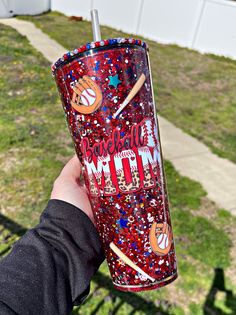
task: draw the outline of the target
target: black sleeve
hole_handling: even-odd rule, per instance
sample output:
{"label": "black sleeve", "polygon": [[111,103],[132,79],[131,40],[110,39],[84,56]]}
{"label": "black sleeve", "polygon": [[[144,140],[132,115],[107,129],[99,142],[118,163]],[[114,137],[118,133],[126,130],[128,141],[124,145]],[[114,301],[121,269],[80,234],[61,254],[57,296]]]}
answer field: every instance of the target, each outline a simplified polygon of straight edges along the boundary
{"label": "black sleeve", "polygon": [[14,246],[10,254],[3,259],[0,263],[0,314],[3,315],[17,314],[22,315],[65,315],[70,313],[74,304],[80,304],[85,299],[89,292],[91,278],[97,270],[104,259],[98,234],[93,224],[86,214],[71,204],[58,200],[50,200],[40,219],[40,224],[26,233]]}

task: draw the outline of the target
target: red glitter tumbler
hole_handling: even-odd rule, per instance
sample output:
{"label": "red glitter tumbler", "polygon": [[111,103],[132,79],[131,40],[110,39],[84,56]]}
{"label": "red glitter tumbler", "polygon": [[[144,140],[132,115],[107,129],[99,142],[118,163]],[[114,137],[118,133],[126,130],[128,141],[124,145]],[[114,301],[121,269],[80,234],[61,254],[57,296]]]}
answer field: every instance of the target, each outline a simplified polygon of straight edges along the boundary
{"label": "red glitter tumbler", "polygon": [[103,245],[114,286],[118,289],[124,291],[140,291],[158,288],[171,282],[177,278],[176,260],[162,158],[159,133],[151,82],[148,52],[146,43],[133,39],[118,38],[93,42],[67,53],[52,66],[53,71],[77,154],[83,166],[85,182],[88,189],[98,231]]}

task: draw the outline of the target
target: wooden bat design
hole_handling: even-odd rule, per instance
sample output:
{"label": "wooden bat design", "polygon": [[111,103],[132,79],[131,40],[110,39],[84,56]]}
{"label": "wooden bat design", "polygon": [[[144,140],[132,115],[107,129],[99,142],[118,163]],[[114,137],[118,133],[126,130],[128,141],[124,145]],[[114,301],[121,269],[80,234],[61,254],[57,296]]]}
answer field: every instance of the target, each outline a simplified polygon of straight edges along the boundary
{"label": "wooden bat design", "polygon": [[110,247],[117,256],[125,263],[138,272],[153,282],[157,281],[156,280],[150,276],[140,268],[127,257],[112,241],[110,244]]}
{"label": "wooden bat design", "polygon": [[137,81],[131,90],[128,95],[118,109],[113,115],[113,118],[116,118],[119,114],[128,104],[131,101],[141,88],[144,83],[146,79],[146,76],[143,74],[142,74]]}

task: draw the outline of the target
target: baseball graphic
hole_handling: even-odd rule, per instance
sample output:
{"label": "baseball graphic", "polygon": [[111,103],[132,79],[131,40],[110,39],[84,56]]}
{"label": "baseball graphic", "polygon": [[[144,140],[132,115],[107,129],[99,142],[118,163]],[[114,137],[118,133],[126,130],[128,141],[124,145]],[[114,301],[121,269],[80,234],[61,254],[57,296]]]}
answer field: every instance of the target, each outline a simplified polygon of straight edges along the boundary
{"label": "baseball graphic", "polygon": [[171,230],[169,226],[166,222],[160,223],[158,223],[154,222],[151,227],[149,237],[151,247],[154,253],[160,256],[167,255],[171,247],[172,241],[172,235]]}
{"label": "baseball graphic", "polygon": [[158,143],[157,140],[158,136],[157,133],[157,129],[155,125],[153,120],[149,119],[146,119],[143,124],[142,128],[142,132],[141,134],[144,139],[145,146],[146,145],[150,147],[156,147]]}
{"label": "baseball graphic", "polygon": [[91,89],[86,89],[81,93],[80,102],[80,103],[86,105],[86,106],[90,106],[93,105],[96,99],[96,95],[94,91]]}
{"label": "baseball graphic", "polygon": [[167,234],[163,233],[161,233],[158,237],[157,239],[158,245],[162,250],[166,248],[168,246],[169,242]]}
{"label": "baseball graphic", "polygon": [[102,93],[98,85],[88,76],[84,76],[83,78],[80,78],[78,82],[72,87],[73,89],[73,93],[71,102],[71,106],[77,111],[83,114],[88,114],[92,113],[98,109],[101,106],[102,102]]}

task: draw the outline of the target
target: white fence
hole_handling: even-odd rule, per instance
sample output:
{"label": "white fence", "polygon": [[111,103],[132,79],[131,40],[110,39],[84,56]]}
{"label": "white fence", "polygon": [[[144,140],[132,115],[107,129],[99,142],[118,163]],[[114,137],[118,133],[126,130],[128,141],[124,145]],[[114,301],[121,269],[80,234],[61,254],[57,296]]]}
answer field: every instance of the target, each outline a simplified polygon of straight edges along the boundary
{"label": "white fence", "polygon": [[78,15],[90,20],[89,12],[91,8],[98,8],[101,24],[111,26],[129,33],[137,34],[164,43],[173,43],[198,50],[202,52],[207,52],[227,56],[236,59],[236,3],[229,0],[51,0],[51,9],[59,11],[67,15]]}
{"label": "white fence", "polygon": [[29,0],[0,0],[0,18],[7,18],[16,15],[25,15],[23,14],[34,15],[39,14],[43,12],[48,11],[50,8],[50,0],[40,0],[35,1]]}
{"label": "white fence", "polygon": [[[51,9],[62,12],[67,15],[80,15],[87,19],[91,19],[89,13],[91,8],[98,8],[101,24],[111,26],[129,33],[137,34],[164,43],[173,43],[203,52],[207,52],[230,57],[236,59],[236,2],[229,0],[51,0]],[[36,14],[46,11],[50,8],[50,0],[0,0],[0,17],[4,17],[11,16],[15,14]]]}

